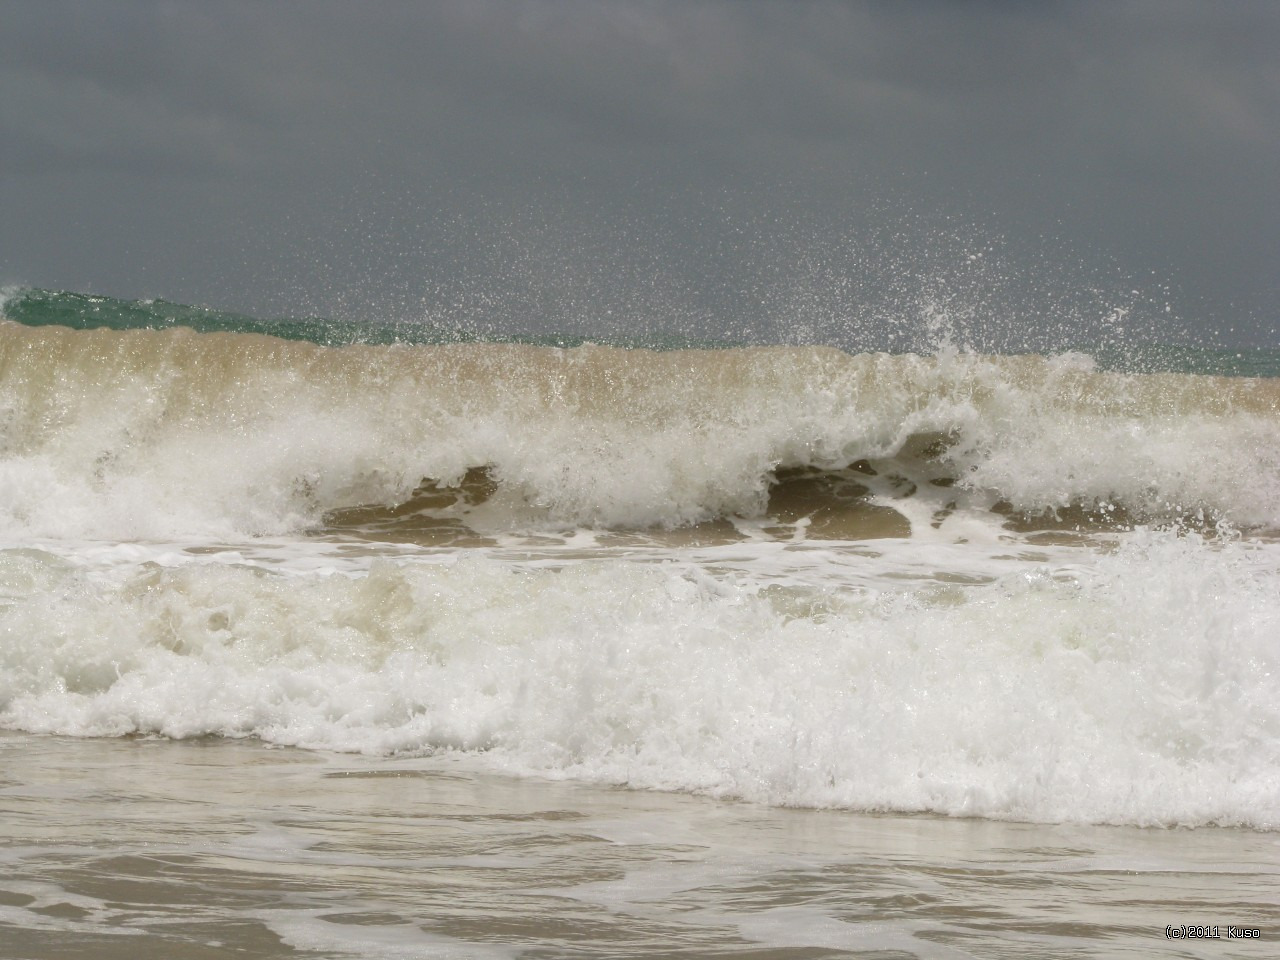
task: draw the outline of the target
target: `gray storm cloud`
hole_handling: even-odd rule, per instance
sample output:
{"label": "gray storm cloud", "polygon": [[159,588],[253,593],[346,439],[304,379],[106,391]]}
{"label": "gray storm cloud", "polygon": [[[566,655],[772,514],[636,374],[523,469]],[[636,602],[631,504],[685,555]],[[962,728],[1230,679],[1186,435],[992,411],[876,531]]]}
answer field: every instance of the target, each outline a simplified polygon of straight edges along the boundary
{"label": "gray storm cloud", "polygon": [[513,325],[635,324],[678,315],[684,325],[788,328],[778,315],[810,306],[808,336],[823,339],[822,324],[968,262],[974,250],[1003,258],[1006,285],[1139,287],[1149,301],[1172,298],[1185,323],[1257,343],[1274,342],[1280,215],[1280,13],[1272,3],[688,3],[214,4],[129,2],[0,4],[1,282],[203,302],[260,313],[457,314]]}

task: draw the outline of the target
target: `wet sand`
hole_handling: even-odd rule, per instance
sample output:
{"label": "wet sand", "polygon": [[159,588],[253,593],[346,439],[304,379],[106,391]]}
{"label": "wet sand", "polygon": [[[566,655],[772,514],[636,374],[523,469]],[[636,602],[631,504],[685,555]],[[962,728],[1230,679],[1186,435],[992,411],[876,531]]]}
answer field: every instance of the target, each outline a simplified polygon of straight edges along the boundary
{"label": "wet sand", "polygon": [[[1178,830],[1034,824],[783,809],[690,796],[501,777],[478,772],[473,758],[396,759],[328,755],[240,741],[84,740],[5,733],[0,742],[0,957],[26,960],[289,957],[591,958],[598,957],[902,958],[1001,957],[1274,957],[1280,930],[1280,835],[1233,829]],[[1165,924],[1219,924],[1224,940],[1166,940]],[[1260,928],[1261,941],[1225,940],[1228,924]]]}

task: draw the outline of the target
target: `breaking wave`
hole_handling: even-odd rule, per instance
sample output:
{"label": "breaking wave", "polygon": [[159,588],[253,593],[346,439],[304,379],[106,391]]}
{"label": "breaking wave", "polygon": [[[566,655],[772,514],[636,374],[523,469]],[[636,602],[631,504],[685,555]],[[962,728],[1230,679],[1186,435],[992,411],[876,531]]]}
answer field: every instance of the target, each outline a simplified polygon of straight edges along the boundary
{"label": "breaking wave", "polygon": [[690,564],[595,560],[556,569],[518,569],[473,551],[451,563],[375,563],[364,576],[290,574],[232,564],[143,565],[104,575],[35,549],[0,551],[0,725],[32,731],[79,735],[254,736],[275,744],[372,753],[447,753],[501,772],[700,792],[772,803],[1055,821],[1280,826],[1280,701],[1275,694],[1280,613],[1272,566],[1238,542],[1210,550],[1193,536],[1145,531],[1085,570],[1032,568],[984,586],[881,594],[773,584],[711,574]]}
{"label": "breaking wave", "polygon": [[1280,380],[1099,371],[1086,355],[992,357],[947,350],[931,356],[844,353],[824,346],[649,351],[592,345],[562,348],[523,344],[354,345],[336,348],[254,334],[140,330],[81,330],[2,323],[0,327],[0,533],[56,537],[148,538],[280,534],[362,523],[460,524],[478,532],[556,527],[671,528],[735,518],[826,517],[837,536],[909,498],[918,501],[915,517],[962,507],[992,510],[1017,522],[1187,519],[1269,530],[1280,524]]}
{"label": "breaking wave", "polygon": [[850,354],[828,346],[730,347],[454,342],[430,332],[358,344],[316,328],[104,300],[105,325],[93,322],[92,298],[24,294],[0,308],[20,322],[0,321],[0,727],[72,735],[244,736],[315,749],[440,755],[504,773],[581,779],[786,804],[1039,820],[1280,827],[1277,631],[1280,627],[1280,378],[1106,370],[1085,354],[990,356],[945,347],[930,355]]}

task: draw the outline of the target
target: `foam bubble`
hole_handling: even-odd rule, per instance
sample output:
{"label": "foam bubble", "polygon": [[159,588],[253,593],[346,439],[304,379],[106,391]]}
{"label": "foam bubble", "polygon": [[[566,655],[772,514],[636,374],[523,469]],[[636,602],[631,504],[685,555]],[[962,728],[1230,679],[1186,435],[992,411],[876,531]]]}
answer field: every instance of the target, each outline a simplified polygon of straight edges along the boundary
{"label": "foam bubble", "polygon": [[1275,549],[1139,530],[1110,555],[1077,550],[1074,563],[1030,564],[985,586],[933,583],[896,591],[781,583],[681,562],[584,561],[553,569],[514,566],[478,552],[450,564],[377,560],[362,575],[282,574],[233,564],[123,565],[88,572],[40,551],[4,552],[0,627],[0,723],[9,728],[79,735],[254,736],[279,744],[368,753],[457,751],[489,769],[790,804],[1056,821],[1280,826],[1280,618]]}

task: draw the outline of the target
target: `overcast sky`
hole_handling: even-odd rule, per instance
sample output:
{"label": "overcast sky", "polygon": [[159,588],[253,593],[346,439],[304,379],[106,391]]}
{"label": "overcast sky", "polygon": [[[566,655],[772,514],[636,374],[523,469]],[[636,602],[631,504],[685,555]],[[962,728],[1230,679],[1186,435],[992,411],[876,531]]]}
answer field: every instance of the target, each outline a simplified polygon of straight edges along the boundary
{"label": "overcast sky", "polygon": [[415,318],[504,329],[669,329],[823,341],[937,300],[968,323],[1047,328],[1066,317],[1128,306],[1228,340],[1274,346],[1280,295],[1280,5],[1276,2],[903,0],[877,3],[735,2],[603,2],[287,3],[0,0],[0,282],[191,302],[256,313]]}

